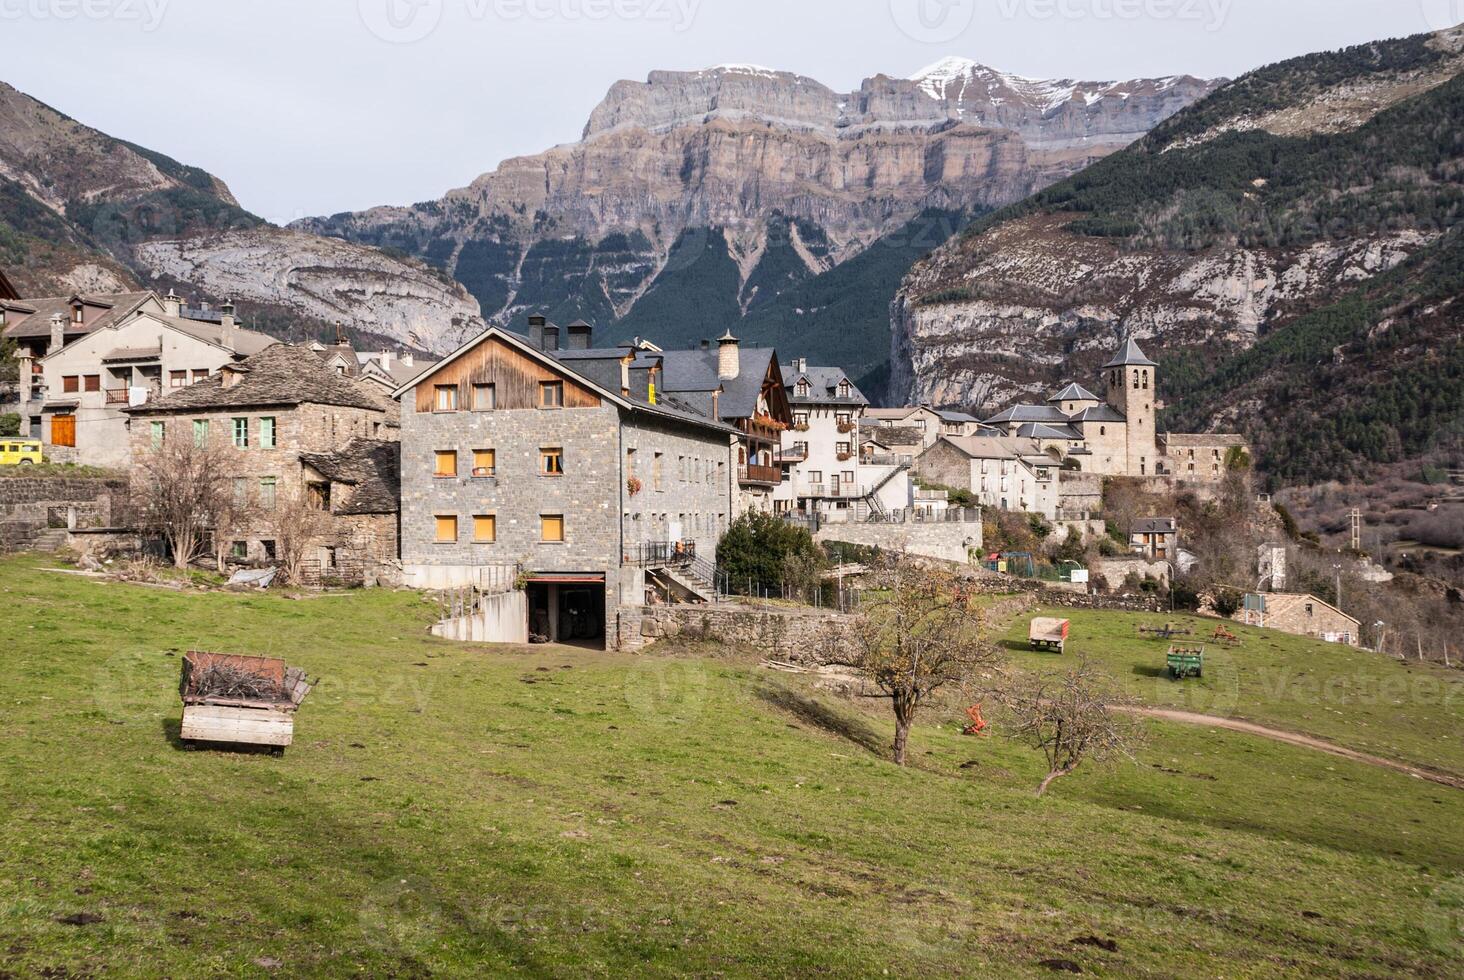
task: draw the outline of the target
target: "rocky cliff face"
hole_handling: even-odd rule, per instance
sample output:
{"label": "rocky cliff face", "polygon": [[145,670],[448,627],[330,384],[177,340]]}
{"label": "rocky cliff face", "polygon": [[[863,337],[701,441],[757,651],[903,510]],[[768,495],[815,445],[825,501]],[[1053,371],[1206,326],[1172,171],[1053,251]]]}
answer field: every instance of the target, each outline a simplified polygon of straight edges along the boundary
{"label": "rocky cliff face", "polygon": [[[1133,334],[1169,368],[1166,392],[1178,425],[1245,429],[1262,448],[1283,446],[1295,458],[1298,446],[1275,439],[1277,424],[1297,434],[1316,421],[1319,433],[1306,446],[1305,477],[1327,472],[1322,446],[1333,445],[1337,470],[1421,450],[1366,434],[1375,394],[1395,372],[1412,373],[1413,383],[1440,370],[1439,350],[1396,328],[1411,296],[1450,297],[1409,322],[1446,337],[1454,287],[1437,286],[1436,271],[1457,253],[1459,132],[1464,119],[1464,27],[1449,31],[1295,59],[1249,74],[1163,122],[1133,146],[975,225],[910,269],[892,308],[892,392],[897,398],[988,410],[1042,393],[1064,378],[1089,381],[1119,336]],[[1319,376],[1326,360],[1368,366],[1362,371],[1329,370],[1333,413],[1346,401],[1359,407],[1353,435],[1324,431],[1326,410],[1286,422],[1299,372]],[[1303,473],[1277,449],[1267,461],[1274,472]],[[1315,350],[1322,335],[1332,339],[1324,354]],[[1378,413],[1396,411],[1393,393]]]}
{"label": "rocky cliff face", "polygon": [[714,228],[737,272],[733,299],[742,312],[777,295],[775,285],[818,275],[852,257],[926,208],[988,208],[1010,203],[1118,148],[1215,86],[1192,78],[1107,83],[1040,82],[1003,75],[970,62],[944,61],[910,79],[871,77],[856,92],[840,93],[804,76],[748,66],[725,66],[696,72],[653,72],[645,82],[618,82],[591,115],[580,142],[514,160],[431,203],[301,221],[300,229],[405,250],[452,274],[478,298],[488,318],[505,321],[527,308],[606,321],[627,317],[661,275],[681,271],[678,245],[700,245]]}
{"label": "rocky cliff face", "polygon": [[202,170],[98,132],[0,82],[0,264],[26,295],[46,295],[70,291],[113,292],[139,285],[180,285],[192,296],[217,301],[231,297],[249,317],[252,307],[269,306],[272,325],[305,326],[341,323],[354,330],[430,349],[448,350],[483,324],[475,301],[457,284],[414,261],[403,261],[362,245],[276,228],[241,209],[224,182]]}

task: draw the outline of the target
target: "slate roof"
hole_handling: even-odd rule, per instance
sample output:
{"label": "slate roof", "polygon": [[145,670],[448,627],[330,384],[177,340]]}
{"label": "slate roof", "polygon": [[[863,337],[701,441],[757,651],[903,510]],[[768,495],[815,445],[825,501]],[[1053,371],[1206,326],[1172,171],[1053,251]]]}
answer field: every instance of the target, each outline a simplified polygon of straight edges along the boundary
{"label": "slate roof", "polygon": [[1122,422],[1126,421],[1125,417],[1111,406],[1104,404],[1084,410],[1071,417],[1071,421],[1075,423],[1094,422]]}
{"label": "slate roof", "polygon": [[1065,424],[1069,421],[1069,417],[1059,410],[1048,405],[1016,405],[984,421],[989,425],[999,425],[1034,422]]}
{"label": "slate roof", "polygon": [[1131,527],[1131,534],[1150,534],[1157,533],[1162,534],[1175,533],[1177,525],[1174,518],[1150,518],[1135,521]]}
{"label": "slate roof", "polygon": [[723,390],[718,402],[721,420],[748,419],[755,414],[763,383],[775,352],[773,348],[743,348],[739,351],[740,367],[738,377],[724,380],[717,378],[718,353],[714,350],[663,351],[656,355],[661,359],[663,367],[662,392],[677,397],[683,393],[710,392],[721,386]]}
{"label": "slate roof", "polygon": [[1099,398],[1077,383],[1070,383],[1049,399],[1049,403],[1055,403],[1067,401],[1102,401]]}
{"label": "slate roof", "polygon": [[235,326],[231,331],[232,339],[226,344],[223,338],[223,328],[221,324],[151,313],[145,314],[197,339],[219,346],[233,349],[237,354],[245,356],[256,354],[280,342],[265,334]]}
{"label": "slate roof", "polygon": [[1043,439],[1080,440],[1084,437],[1070,425],[1057,425],[1046,423],[1027,423],[1018,428],[1016,435],[1024,438]]}
{"label": "slate roof", "polygon": [[173,390],[159,398],[126,410],[134,414],[182,412],[204,409],[269,406],[287,406],[309,403],[386,411],[387,404],[353,379],[336,375],[324,365],[316,354],[308,349],[275,342],[263,350],[246,358],[237,366],[244,369],[234,384],[224,387],[224,375],[234,373],[230,367],[194,384]]}
{"label": "slate roof", "polygon": [[949,423],[979,423],[980,420],[966,413],[957,411],[947,410],[937,410],[936,414],[940,417],[942,421]]}
{"label": "slate roof", "polygon": [[[7,325],[4,332],[5,337],[17,338],[50,337],[50,321],[53,315],[60,314],[67,321],[66,333],[90,333],[107,326],[116,324],[129,316],[155,295],[150,290],[112,294],[76,294],[26,299],[7,304],[10,310],[31,310],[30,314]],[[80,298],[91,304],[110,307],[82,327],[71,322],[72,310],[71,303],[74,298]]]}
{"label": "slate roof", "polygon": [[917,445],[924,443],[924,432],[914,427],[886,425],[875,423],[871,424],[861,421],[859,428],[860,439],[869,438],[877,441],[880,445],[889,447]]}
{"label": "slate roof", "polygon": [[1128,366],[1137,366],[1158,367],[1157,363],[1147,357],[1130,335],[1125,341],[1121,348],[1109,362],[1103,365],[1103,369]]}
{"label": "slate roof", "polygon": [[986,436],[948,437],[941,440],[952,445],[970,458],[983,459],[1015,459],[1039,456],[1046,456],[1033,440],[1007,436],[997,437]]}
{"label": "slate roof", "polygon": [[337,508],[333,506],[333,513],[348,515],[385,514],[398,513],[400,497],[400,446],[398,442],[357,438],[348,443],[342,450],[331,453],[300,453],[300,461],[316,470],[329,481],[353,486],[348,503]]}
{"label": "slate roof", "polygon": [[[836,367],[810,366],[800,372],[795,364],[782,364],[781,369],[790,404],[823,404],[832,402],[860,406],[868,405],[868,400],[842,369]],[[807,380],[811,390],[808,396],[796,396],[796,385],[801,380]],[[840,382],[849,382],[849,393],[848,397],[840,397],[837,393]]]}

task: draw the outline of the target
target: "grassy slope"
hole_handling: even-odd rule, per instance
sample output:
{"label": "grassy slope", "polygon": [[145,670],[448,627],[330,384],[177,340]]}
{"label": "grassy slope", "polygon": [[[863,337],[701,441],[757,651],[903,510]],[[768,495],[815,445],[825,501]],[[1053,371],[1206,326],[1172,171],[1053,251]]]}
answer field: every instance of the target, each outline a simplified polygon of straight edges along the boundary
{"label": "grassy slope", "polygon": [[[376,593],[298,601],[271,596],[190,595],[42,573],[38,559],[0,564],[0,603],[13,640],[0,681],[0,833],[0,972],[259,974],[254,958],[276,957],[287,974],[486,973],[514,968],[559,975],[621,973],[1037,973],[1037,960],[1061,956],[1101,975],[1446,974],[1460,950],[1449,903],[1461,900],[1457,795],[1401,776],[1237,735],[1157,725],[1140,765],[1071,776],[1044,802],[1030,798],[1039,765],[1030,752],[1000,739],[963,739],[943,712],[915,736],[920,768],[904,772],[881,760],[887,720],[808,692],[804,678],[768,674],[727,659],[643,657],[459,647],[423,637],[434,608],[411,594]],[[177,655],[191,646],[282,655],[326,678],[301,711],[297,743],[284,758],[175,749]],[[1090,933],[1117,940],[1115,954],[1068,943]],[[54,918],[88,910],[105,916],[98,925],[62,926]]]}

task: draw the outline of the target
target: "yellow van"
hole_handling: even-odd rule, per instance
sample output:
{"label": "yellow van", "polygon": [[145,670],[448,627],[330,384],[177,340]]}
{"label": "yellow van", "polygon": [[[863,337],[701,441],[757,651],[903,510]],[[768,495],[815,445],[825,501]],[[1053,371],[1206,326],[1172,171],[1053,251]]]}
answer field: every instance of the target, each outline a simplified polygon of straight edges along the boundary
{"label": "yellow van", "polygon": [[28,465],[43,462],[42,443],[38,440],[0,437],[0,465]]}

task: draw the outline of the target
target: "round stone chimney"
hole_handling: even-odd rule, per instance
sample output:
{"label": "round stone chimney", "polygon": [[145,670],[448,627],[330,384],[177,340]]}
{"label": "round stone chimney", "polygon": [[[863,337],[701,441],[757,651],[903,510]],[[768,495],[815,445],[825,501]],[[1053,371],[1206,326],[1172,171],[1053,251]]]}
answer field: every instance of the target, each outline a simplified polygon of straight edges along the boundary
{"label": "round stone chimney", "polygon": [[718,340],[718,377],[722,380],[736,379],[740,373],[740,355],[739,340],[731,334],[730,329]]}

